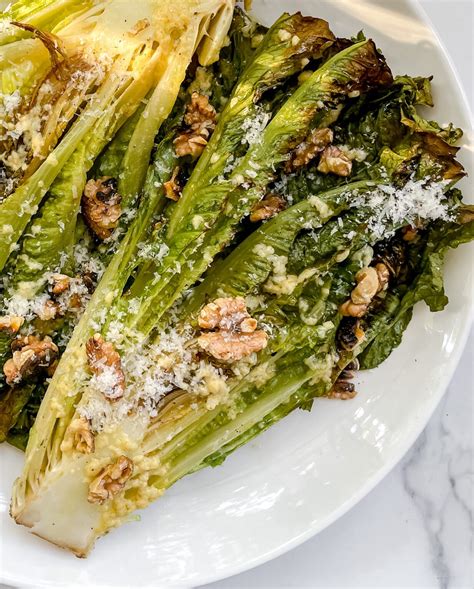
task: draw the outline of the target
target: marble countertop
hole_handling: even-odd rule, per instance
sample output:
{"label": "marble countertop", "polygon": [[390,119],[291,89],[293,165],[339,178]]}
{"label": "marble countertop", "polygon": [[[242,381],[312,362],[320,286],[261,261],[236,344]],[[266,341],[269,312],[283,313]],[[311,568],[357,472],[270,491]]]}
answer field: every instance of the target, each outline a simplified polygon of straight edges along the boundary
{"label": "marble countertop", "polygon": [[[474,386],[474,329],[448,391],[423,433],[402,461],[375,489],[347,514],[328,528],[298,548],[271,562],[231,578],[206,586],[200,589],[275,589],[279,588],[350,589],[362,588],[405,589],[413,588],[468,589],[474,588],[473,517],[474,489]],[[422,4],[452,56],[465,87],[469,102],[473,105],[473,48],[467,40],[472,38],[474,0],[421,0]]]}

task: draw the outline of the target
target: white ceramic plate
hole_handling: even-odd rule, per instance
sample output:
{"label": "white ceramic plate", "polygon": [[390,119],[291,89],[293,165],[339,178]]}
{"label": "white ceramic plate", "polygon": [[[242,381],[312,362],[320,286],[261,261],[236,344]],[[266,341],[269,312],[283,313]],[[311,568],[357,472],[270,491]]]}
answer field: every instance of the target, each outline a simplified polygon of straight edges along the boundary
{"label": "white ceramic plate", "polygon": [[[459,359],[471,320],[472,250],[466,247],[450,254],[445,275],[450,304],[444,312],[432,315],[421,305],[404,337],[403,344],[380,369],[364,374],[359,386],[360,393],[352,402],[317,401],[311,413],[297,412],[230,457],[222,467],[202,471],[179,482],[166,496],[142,513],[142,521],[125,525],[97,543],[96,549],[87,560],[80,560],[40,540],[14,524],[8,516],[11,483],[22,467],[22,454],[4,444],[0,449],[0,579],[19,587],[124,587],[193,586],[235,574],[275,557],[308,539],[346,512],[376,485],[405,453],[425,425],[444,392]],[[468,131],[469,116],[463,94],[446,54],[415,4],[407,0],[254,0],[255,14],[268,24],[288,9],[326,18],[337,35],[351,36],[362,28],[382,48],[394,72],[434,76],[436,119],[443,122],[453,121]],[[464,143],[472,151],[472,133],[466,132]],[[468,149],[461,159],[468,165]]]}

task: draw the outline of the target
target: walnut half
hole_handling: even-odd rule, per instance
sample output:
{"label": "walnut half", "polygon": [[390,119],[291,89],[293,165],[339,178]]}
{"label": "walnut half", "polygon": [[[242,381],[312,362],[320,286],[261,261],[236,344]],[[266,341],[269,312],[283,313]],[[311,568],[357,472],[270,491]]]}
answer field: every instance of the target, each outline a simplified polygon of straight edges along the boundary
{"label": "walnut half", "polygon": [[199,130],[204,127],[213,130],[216,122],[216,112],[214,108],[210,103],[208,97],[197,92],[192,92],[191,100],[186,107],[186,112],[184,119],[185,124],[192,130]]}
{"label": "walnut half", "polygon": [[268,339],[267,334],[261,330],[248,333],[235,333],[223,331],[204,333],[198,339],[199,344],[202,349],[218,360],[233,362],[251,354],[251,353],[260,351],[266,347]]}
{"label": "walnut half", "polygon": [[119,493],[123,488],[132,475],[134,470],[133,463],[128,457],[121,455],[112,463],[103,468],[95,479],[89,484],[88,501],[91,503],[103,504],[106,500],[110,499]]}
{"label": "walnut half", "polygon": [[350,317],[362,317],[366,314],[371,303],[376,294],[387,288],[390,276],[389,268],[383,263],[377,263],[375,267],[370,266],[361,269],[356,275],[357,286],[351,291],[351,297],[340,306],[340,311],[343,316]]}
{"label": "walnut half", "polygon": [[246,303],[244,297],[227,297],[223,298],[218,298],[204,306],[201,310],[198,319],[198,323],[201,328],[209,330],[218,328],[222,330],[233,331],[238,330],[240,324],[246,319],[250,317],[246,307]]}
{"label": "walnut half", "polygon": [[300,144],[296,148],[292,154],[291,159],[285,164],[285,171],[288,173],[292,172],[301,167],[305,166],[327,147],[333,142],[333,132],[329,127],[314,129],[306,139]]}
{"label": "walnut half", "polygon": [[218,330],[201,334],[198,339],[199,346],[210,355],[219,360],[232,362],[259,351],[266,347],[268,339],[267,334],[261,330],[256,330],[257,321],[248,314],[245,301],[242,297],[228,297],[226,298],[219,298],[203,307],[198,318],[199,326],[204,329],[216,329]]}
{"label": "walnut half", "polygon": [[370,303],[379,290],[379,278],[376,269],[372,267],[366,267],[357,272],[356,277],[357,286],[351,291],[351,299],[354,304],[359,305],[364,304],[366,305]]}
{"label": "walnut half", "polygon": [[349,176],[352,170],[352,161],[337,147],[331,145],[325,148],[321,155],[317,170],[325,174],[331,173],[340,176],[345,177]]}

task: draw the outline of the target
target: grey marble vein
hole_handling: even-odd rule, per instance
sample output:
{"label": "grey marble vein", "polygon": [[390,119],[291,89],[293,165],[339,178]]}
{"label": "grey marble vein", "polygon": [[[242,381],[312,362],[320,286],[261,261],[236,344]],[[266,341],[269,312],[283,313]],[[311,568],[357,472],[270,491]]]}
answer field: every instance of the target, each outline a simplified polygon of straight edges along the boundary
{"label": "grey marble vein", "polygon": [[[461,553],[466,566],[471,568],[470,581],[472,587],[472,565],[474,561],[473,544],[473,512],[474,478],[472,436],[472,397],[466,399],[465,414],[471,417],[460,421],[466,421],[465,427],[449,418],[451,409],[456,410],[456,399],[449,394],[443,401],[435,419],[431,421],[421,436],[407,459],[403,463],[401,473],[405,490],[412,500],[418,512],[429,543],[431,564],[439,589],[446,589],[457,586],[456,574],[453,570]],[[443,477],[436,477],[436,484],[433,484],[432,467],[436,465]],[[453,552],[453,542],[457,545],[458,559]],[[467,384],[472,392],[472,378],[467,378]],[[457,522],[456,530],[452,530],[454,521]]]}
{"label": "grey marble vein", "polygon": [[420,514],[424,528],[428,536],[431,556],[431,560],[435,575],[439,582],[440,589],[448,589],[450,580],[450,569],[446,559],[442,536],[444,525],[444,501],[441,501],[441,505],[427,496],[426,481],[419,478],[419,467],[427,446],[427,434],[423,431],[410,457],[403,466],[402,473],[404,488],[415,504]]}

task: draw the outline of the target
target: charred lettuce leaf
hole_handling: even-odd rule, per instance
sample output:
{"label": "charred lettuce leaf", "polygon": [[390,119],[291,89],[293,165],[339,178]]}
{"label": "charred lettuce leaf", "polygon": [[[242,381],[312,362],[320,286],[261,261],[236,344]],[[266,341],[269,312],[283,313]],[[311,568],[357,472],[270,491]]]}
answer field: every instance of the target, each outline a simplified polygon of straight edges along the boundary
{"label": "charred lettuce leaf", "polygon": [[422,301],[426,303],[432,312],[440,311],[444,309],[448,303],[448,298],[445,293],[444,288],[443,270],[445,257],[449,250],[474,240],[474,210],[472,206],[463,205],[459,210],[457,216],[457,221],[449,224],[436,225],[429,229],[426,246],[421,259],[418,276],[406,287],[406,291],[401,298],[400,306],[393,321],[381,328],[376,337],[359,357],[362,369],[375,368],[389,356],[392,350],[400,345],[403,333],[410,322],[415,304]]}
{"label": "charred lettuce leaf", "polygon": [[376,88],[345,106],[338,119],[332,127],[334,132],[334,143],[352,154],[352,172],[349,178],[317,172],[315,164],[284,177],[276,188],[277,193],[280,189],[295,201],[309,194],[316,194],[347,183],[371,178],[375,179],[385,172],[392,176],[402,176],[404,182],[415,170],[419,179],[426,176],[451,178],[454,182],[464,175],[464,169],[455,159],[458,148],[453,145],[462,135],[462,131],[452,125],[443,127],[423,119],[416,108],[420,106],[432,106],[431,78],[396,76],[392,84],[380,88]]}

